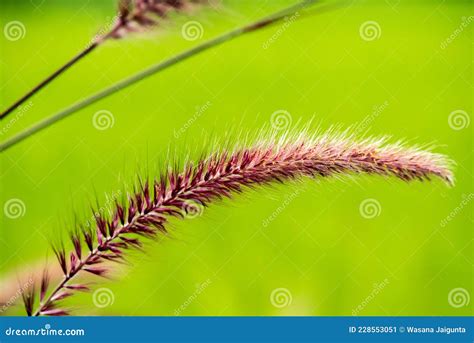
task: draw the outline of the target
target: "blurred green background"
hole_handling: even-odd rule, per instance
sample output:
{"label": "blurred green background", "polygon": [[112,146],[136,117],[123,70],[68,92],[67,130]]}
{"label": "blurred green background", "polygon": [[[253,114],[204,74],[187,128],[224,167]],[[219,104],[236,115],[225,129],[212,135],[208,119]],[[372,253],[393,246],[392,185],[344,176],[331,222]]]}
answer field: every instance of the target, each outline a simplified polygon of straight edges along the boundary
{"label": "blurred green background", "polygon": [[[292,126],[312,120],[315,127],[355,127],[358,132],[404,138],[411,144],[436,143],[436,150],[456,160],[456,185],[452,189],[440,182],[407,184],[378,177],[355,176],[341,179],[305,180],[300,183],[250,191],[210,207],[200,218],[172,222],[173,237],[148,246],[146,254],[132,254],[130,266],[117,269],[117,281],[93,279],[105,295],[91,293],[74,296],[68,303],[80,315],[472,315],[473,275],[472,182],[472,39],[472,3],[451,1],[357,1],[321,14],[299,19],[280,32],[281,24],[244,37],[193,58],[95,104],[1,154],[0,290],[9,301],[12,297],[10,281],[27,270],[40,268],[46,258],[54,264],[49,243],[72,227],[75,212],[80,219],[88,215],[89,202],[102,201],[119,190],[129,189],[137,172],[153,175],[158,165],[174,156],[196,155],[212,139],[256,131],[271,124],[272,112],[287,110]],[[2,141],[63,107],[130,74],[232,28],[262,17],[293,2],[280,1],[224,1],[223,5],[175,15],[151,33],[108,42],[32,99],[30,105],[0,124]],[[1,109],[8,105],[86,45],[114,15],[116,1],[1,0]],[[181,28],[192,19],[203,25],[202,37],[192,42],[183,38]],[[94,127],[94,114],[109,112],[114,124],[103,131]],[[21,39],[8,37],[6,26],[16,20],[24,26]],[[14,198],[24,206],[18,218],[7,213]],[[360,210],[366,199],[373,199],[375,217]],[[14,305],[1,312],[7,315],[24,314],[21,305]],[[369,24],[375,27],[375,37],[362,29]]]}

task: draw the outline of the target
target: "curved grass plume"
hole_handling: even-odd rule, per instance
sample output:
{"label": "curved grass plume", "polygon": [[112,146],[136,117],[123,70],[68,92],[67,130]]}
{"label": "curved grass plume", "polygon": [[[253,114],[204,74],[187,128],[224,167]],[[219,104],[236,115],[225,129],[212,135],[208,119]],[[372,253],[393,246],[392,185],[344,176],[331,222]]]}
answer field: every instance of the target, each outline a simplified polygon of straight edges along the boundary
{"label": "curved grass plume", "polygon": [[39,302],[34,301],[37,296],[35,286],[24,292],[23,297],[27,314],[36,316],[49,315],[67,315],[71,311],[61,307],[60,301],[79,291],[88,291],[90,287],[75,281],[77,274],[85,272],[105,277],[110,268],[109,261],[118,262],[125,258],[126,250],[132,248],[142,248],[142,239],[167,235],[167,223],[170,217],[184,218],[191,213],[202,210],[216,200],[227,198],[246,189],[278,182],[282,183],[303,177],[315,178],[359,174],[367,174],[398,178],[404,181],[427,180],[433,177],[439,178],[449,184],[453,184],[452,163],[446,156],[414,147],[406,147],[399,143],[389,144],[385,138],[375,138],[357,139],[349,134],[331,132],[310,135],[306,129],[295,133],[263,135],[252,145],[237,145],[232,149],[220,149],[195,162],[187,161],[182,168],[170,167],[152,182],[139,182],[136,191],[129,194],[126,201],[116,204],[112,216],[97,214],[94,228],[79,227],[71,232],[71,251],[67,252],[63,245],[53,248],[63,274],[62,280],[50,291],[48,272],[44,272],[39,291]]}

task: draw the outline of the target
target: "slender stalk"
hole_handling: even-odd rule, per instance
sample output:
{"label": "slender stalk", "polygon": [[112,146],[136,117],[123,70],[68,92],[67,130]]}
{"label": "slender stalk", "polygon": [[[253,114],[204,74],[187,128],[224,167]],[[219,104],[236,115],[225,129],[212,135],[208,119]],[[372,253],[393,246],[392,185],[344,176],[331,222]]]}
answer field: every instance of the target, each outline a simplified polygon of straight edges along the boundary
{"label": "slender stalk", "polygon": [[32,89],[8,108],[0,114],[0,119],[4,118],[31,97],[75,64],[108,39],[118,39],[124,36],[125,34],[137,30],[130,27],[132,23],[139,27],[148,27],[156,25],[157,22],[150,14],[164,19],[167,11],[174,9],[178,10],[184,6],[184,3],[172,2],[163,2],[160,0],[118,0],[118,12],[116,20],[108,32],[96,36],[90,45],[64,65],[58,69]]}
{"label": "slender stalk", "polygon": [[262,19],[250,24],[223,34],[186,51],[161,62],[116,83],[90,96],[85,98],[28,128],[0,144],[0,151],[4,151],[32,135],[40,131],[86,107],[115,93],[128,87],[131,85],[183,61],[204,51],[218,46],[244,34],[256,31],[282,20],[287,16],[292,14],[308,6],[317,2],[317,0],[306,0],[295,5],[290,6],[266,18]]}
{"label": "slender stalk", "polygon": [[51,82],[75,64],[92,52],[99,44],[95,42],[91,44],[85,49],[79,53],[52,74],[37,85],[33,88],[4,111],[0,115],[0,119],[2,119],[12,112],[21,105],[27,100],[34,95]]}

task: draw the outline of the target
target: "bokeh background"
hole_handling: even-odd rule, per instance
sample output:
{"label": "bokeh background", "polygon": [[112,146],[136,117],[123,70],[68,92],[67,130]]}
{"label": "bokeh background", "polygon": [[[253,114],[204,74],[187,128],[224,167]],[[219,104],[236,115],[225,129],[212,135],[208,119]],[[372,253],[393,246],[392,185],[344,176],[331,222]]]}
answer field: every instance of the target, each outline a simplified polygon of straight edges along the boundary
{"label": "bokeh background", "polygon": [[[299,19],[284,27],[280,24],[236,40],[195,57],[81,111],[1,154],[0,292],[4,303],[17,299],[15,279],[41,269],[46,259],[53,265],[50,243],[73,226],[74,216],[86,220],[90,202],[107,203],[107,197],[130,188],[137,173],[153,175],[160,164],[174,156],[194,155],[209,146],[209,141],[230,135],[253,133],[270,124],[276,111],[289,128],[312,120],[313,127],[353,127],[359,134],[389,135],[412,144],[435,143],[437,152],[449,155],[455,162],[456,185],[451,189],[441,182],[407,184],[378,177],[357,176],[340,179],[309,180],[252,191],[212,206],[197,218],[172,223],[173,238],[147,245],[147,254],[132,254],[129,266],[117,268],[115,281],[93,279],[102,293],[78,294],[67,303],[80,315],[472,315],[473,276],[472,175],[472,41],[473,13],[470,1],[347,1],[343,7]],[[172,17],[151,33],[108,42],[32,99],[30,104],[0,123],[2,141],[69,104],[120,79],[230,29],[266,15],[293,2],[291,1],[229,1]],[[116,1],[2,0],[0,14],[2,32],[0,36],[1,108],[6,106],[85,46],[96,33],[114,17]],[[190,21],[198,21],[203,28],[196,40],[186,40],[181,28]],[[2,315],[24,314],[21,304],[2,308]],[[20,22],[20,36],[6,29],[11,22]],[[106,116],[98,125],[97,115]],[[11,213],[13,203],[20,211]]]}

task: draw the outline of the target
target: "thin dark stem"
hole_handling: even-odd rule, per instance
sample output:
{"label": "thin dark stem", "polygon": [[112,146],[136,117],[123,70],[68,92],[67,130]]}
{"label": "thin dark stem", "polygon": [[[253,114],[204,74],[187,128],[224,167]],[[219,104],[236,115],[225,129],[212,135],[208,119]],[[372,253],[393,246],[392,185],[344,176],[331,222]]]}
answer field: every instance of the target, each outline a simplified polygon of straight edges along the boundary
{"label": "thin dark stem", "polygon": [[85,49],[75,56],[69,61],[41,82],[13,104],[0,114],[0,119],[3,119],[21,105],[27,100],[31,97],[37,93],[43,88],[63,73],[68,69],[90,53],[98,46],[98,42],[94,42]]}
{"label": "thin dark stem", "polygon": [[48,127],[66,117],[117,92],[126,88],[133,84],[157,73],[204,51],[213,48],[233,39],[248,33],[254,32],[260,29],[283,20],[288,16],[317,2],[317,0],[306,0],[294,5],[290,6],[272,15],[245,26],[223,34],[186,51],[154,65],[146,69],[116,83],[115,84],[79,101],[36,124],[24,130],[0,144],[0,152],[5,150],[24,140],[28,137]]}

